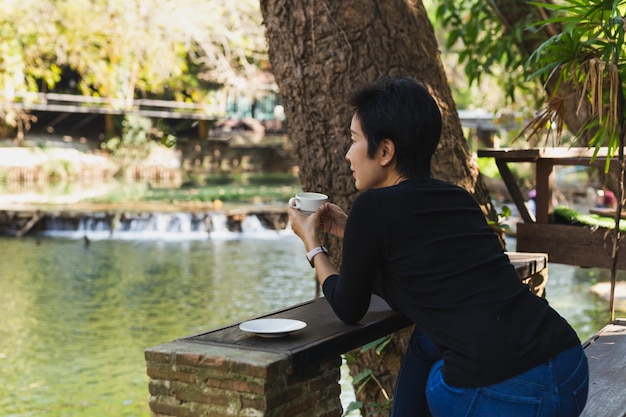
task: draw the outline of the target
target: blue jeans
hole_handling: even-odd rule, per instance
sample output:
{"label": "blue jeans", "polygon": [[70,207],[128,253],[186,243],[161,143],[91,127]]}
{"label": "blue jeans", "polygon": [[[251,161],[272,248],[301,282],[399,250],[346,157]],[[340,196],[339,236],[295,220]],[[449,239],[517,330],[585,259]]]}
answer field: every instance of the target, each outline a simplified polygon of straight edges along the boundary
{"label": "blue jeans", "polygon": [[[476,388],[459,388],[446,384],[441,373],[442,360],[437,357],[438,353],[426,336],[416,329],[412,337],[399,374],[391,417],[410,417],[424,416],[445,417],[491,417],[495,416],[518,417],[574,417],[579,415],[586,404],[589,379],[587,359],[581,346],[576,346],[561,353],[545,363],[507,380],[489,386]],[[426,373],[422,372],[426,368],[430,370]]]}
{"label": "blue jeans", "polygon": [[428,337],[424,335],[418,327],[415,327],[410,340],[400,368],[395,387],[391,417],[419,417],[431,415],[428,406],[426,396],[426,384],[431,369],[437,360],[442,357],[440,352]]}

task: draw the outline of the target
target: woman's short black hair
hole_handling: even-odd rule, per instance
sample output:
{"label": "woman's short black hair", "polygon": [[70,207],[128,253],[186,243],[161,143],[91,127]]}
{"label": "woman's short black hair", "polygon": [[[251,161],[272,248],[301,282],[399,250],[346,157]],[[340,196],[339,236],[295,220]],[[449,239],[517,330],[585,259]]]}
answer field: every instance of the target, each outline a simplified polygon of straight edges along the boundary
{"label": "woman's short black hair", "polygon": [[373,157],[382,140],[389,139],[395,144],[395,155],[398,171],[407,178],[426,177],[431,176],[431,158],[437,147],[440,138],[442,122],[440,110],[435,101],[424,86],[412,78],[408,77],[396,78],[384,77],[371,84],[356,91],[349,97],[349,104],[355,108],[355,114],[368,141],[368,156]]}

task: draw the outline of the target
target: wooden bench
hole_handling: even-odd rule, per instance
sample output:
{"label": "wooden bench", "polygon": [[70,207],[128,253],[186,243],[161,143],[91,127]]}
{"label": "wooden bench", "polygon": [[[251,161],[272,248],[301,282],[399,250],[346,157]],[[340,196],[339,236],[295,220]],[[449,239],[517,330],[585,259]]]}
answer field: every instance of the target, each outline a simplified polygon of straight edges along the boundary
{"label": "wooden bench", "polygon": [[626,319],[619,319],[607,325],[583,344],[590,365],[590,383],[588,403],[580,417],[626,417]]}

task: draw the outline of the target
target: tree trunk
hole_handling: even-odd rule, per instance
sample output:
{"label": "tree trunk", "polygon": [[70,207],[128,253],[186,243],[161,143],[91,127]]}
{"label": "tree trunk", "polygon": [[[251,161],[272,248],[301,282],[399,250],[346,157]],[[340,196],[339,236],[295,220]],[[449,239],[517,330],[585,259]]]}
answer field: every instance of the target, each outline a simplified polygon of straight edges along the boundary
{"label": "tree trunk", "polygon": [[[441,61],[433,29],[421,0],[392,0],[384,2],[373,0],[300,1],[284,0],[261,0],[260,4],[267,32],[270,59],[287,117],[289,138],[293,145],[300,171],[299,175],[304,190],[324,192],[337,204],[348,210],[357,194],[349,167],[344,157],[349,146],[351,110],[345,101],[350,91],[383,75],[414,77],[425,84],[440,106],[443,118],[441,142],[433,158],[433,176],[460,185],[472,193],[491,219],[494,214],[488,192],[468,147]],[[349,366],[353,375],[363,369],[376,369],[386,392],[392,393],[400,359],[406,347],[406,336],[395,336],[391,344],[384,349],[384,362],[374,354],[359,355],[358,362]],[[380,390],[376,384],[370,384],[356,396],[366,404],[380,399]],[[341,242],[332,239],[325,243],[331,251],[333,260],[339,262]],[[361,414],[366,415],[375,408],[365,407]]]}

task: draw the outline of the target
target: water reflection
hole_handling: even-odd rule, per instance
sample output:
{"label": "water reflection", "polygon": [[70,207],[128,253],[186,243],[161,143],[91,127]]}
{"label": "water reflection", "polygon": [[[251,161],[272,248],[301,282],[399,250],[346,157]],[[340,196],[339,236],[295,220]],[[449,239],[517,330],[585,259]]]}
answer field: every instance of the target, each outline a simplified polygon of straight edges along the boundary
{"label": "water reflection", "polygon": [[608,323],[610,317],[608,301],[597,296],[590,289],[592,284],[596,282],[598,274],[604,275],[602,271],[595,269],[585,269],[559,264],[550,264],[546,298],[549,302],[560,314],[566,318],[577,331],[582,341],[586,340]]}
{"label": "water reflection", "polygon": [[0,414],[15,416],[148,416],[148,395],[143,352],[145,348],[235,322],[310,299],[315,295],[315,285],[311,269],[302,255],[303,249],[294,236],[270,240],[250,240],[163,242],[96,241],[85,247],[81,240],[51,239],[0,239],[0,303],[4,308],[4,324],[0,330]]}
{"label": "water reflection", "polygon": [[[0,304],[3,308],[3,324],[0,328],[0,416],[47,417],[149,416],[148,402],[149,396],[143,353],[145,349],[177,338],[202,332],[311,299],[316,294],[313,272],[303,256],[303,245],[294,235],[282,234],[269,239],[251,238],[168,241],[96,240],[86,247],[81,239],[47,238],[0,238]],[[546,291],[549,302],[574,325],[583,341],[608,322],[608,302],[593,295],[588,289],[595,280],[604,279],[597,270],[584,270],[564,265],[550,264]],[[514,241],[508,248],[514,250]]]}

